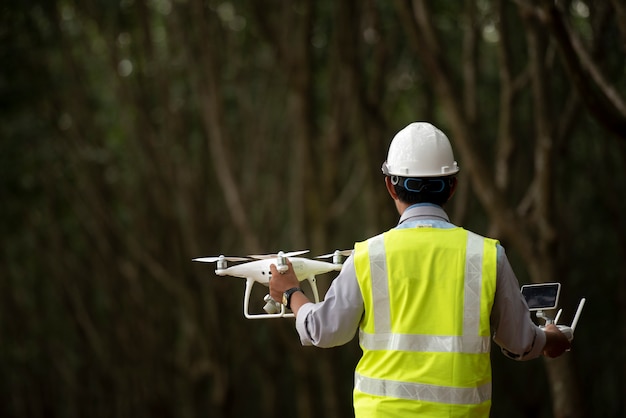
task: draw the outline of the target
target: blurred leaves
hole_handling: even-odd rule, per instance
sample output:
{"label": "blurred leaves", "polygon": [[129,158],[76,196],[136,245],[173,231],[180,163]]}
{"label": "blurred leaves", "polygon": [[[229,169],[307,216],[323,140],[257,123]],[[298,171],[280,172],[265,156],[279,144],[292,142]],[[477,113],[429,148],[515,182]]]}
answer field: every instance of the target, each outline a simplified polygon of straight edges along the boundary
{"label": "blurred leaves", "polygon": [[[314,255],[344,248],[395,225],[397,216],[384,188],[379,170],[392,135],[412,120],[430,120],[450,135],[462,170],[460,187],[449,209],[455,223],[502,240],[522,281],[556,280],[564,283],[563,308],[571,312],[582,295],[590,300],[577,333],[576,347],[566,362],[548,366],[547,378],[535,363],[520,365],[494,358],[494,416],[558,416],[571,410],[560,402],[575,398],[573,416],[583,416],[590,404],[599,415],[618,416],[625,411],[618,389],[606,392],[596,376],[622,389],[626,368],[620,349],[626,337],[626,327],[610,328],[599,318],[623,318],[626,295],[623,275],[626,250],[624,214],[624,111],[624,10],[619,2],[486,1],[427,4],[420,1],[313,2],[164,0],[80,1],[7,1],[0,8],[0,213],[3,244],[0,255],[0,415],[21,417],[256,416],[350,416],[353,369],[360,353],[356,343],[328,350],[301,347],[291,321],[245,321],[241,313],[242,281],[214,276],[211,267],[190,262],[195,257],[224,253],[233,255],[310,248]],[[529,384],[508,389],[511,373]],[[562,387],[557,382],[561,373],[578,376]],[[285,412],[285,399],[295,399],[295,407]],[[597,351],[617,364],[599,361]],[[319,287],[327,287],[332,277],[323,277]]]}

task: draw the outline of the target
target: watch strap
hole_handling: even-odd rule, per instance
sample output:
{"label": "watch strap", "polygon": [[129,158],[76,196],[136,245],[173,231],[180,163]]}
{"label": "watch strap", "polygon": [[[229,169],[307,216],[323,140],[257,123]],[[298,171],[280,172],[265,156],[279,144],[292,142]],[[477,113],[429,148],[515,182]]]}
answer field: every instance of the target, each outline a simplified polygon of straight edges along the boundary
{"label": "watch strap", "polygon": [[298,291],[302,292],[302,289],[298,287],[294,287],[289,289],[284,292],[283,298],[286,303],[284,303],[284,304],[287,309],[291,309],[291,297],[294,293]]}

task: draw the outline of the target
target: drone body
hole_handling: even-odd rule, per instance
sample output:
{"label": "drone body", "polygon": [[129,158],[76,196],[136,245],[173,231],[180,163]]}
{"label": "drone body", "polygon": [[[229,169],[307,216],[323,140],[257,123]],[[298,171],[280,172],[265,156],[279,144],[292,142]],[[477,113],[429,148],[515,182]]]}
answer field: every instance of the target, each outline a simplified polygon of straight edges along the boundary
{"label": "drone body", "polygon": [[[232,276],[242,278],[250,278],[257,282],[268,286],[271,275],[270,270],[270,265],[277,264],[276,259],[262,259],[228,267],[225,269],[216,269],[215,274],[221,276]],[[289,259],[300,282],[312,276],[332,271],[337,271],[341,269],[341,265],[305,258],[294,257]]]}
{"label": "drone body", "polygon": [[[338,251],[317,258],[333,258],[333,263],[295,256],[308,252],[308,250],[294,252],[286,253],[281,252],[271,255],[254,255],[249,257],[257,260],[249,262],[250,258],[222,256],[197,258],[192,261],[205,262],[217,262],[217,268],[214,273],[219,276],[232,276],[246,279],[246,286],[243,304],[244,316],[249,319],[255,319],[293,317],[293,313],[287,313],[284,305],[272,300],[268,294],[265,298],[266,304],[264,308],[267,314],[250,314],[249,309],[249,301],[253,286],[256,282],[268,287],[271,276],[270,267],[274,263],[279,271],[284,271],[287,267],[286,260],[288,256],[299,282],[307,279],[313,292],[315,302],[319,302],[319,295],[316,283],[316,276],[328,272],[341,270],[343,258],[351,253],[352,250]],[[228,267],[226,261],[249,261]]]}

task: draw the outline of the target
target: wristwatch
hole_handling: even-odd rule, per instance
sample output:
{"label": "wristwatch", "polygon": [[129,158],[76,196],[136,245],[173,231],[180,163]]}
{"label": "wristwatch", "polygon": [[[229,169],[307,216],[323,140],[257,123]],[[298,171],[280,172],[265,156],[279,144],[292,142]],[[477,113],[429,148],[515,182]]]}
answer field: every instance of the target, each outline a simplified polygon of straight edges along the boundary
{"label": "wristwatch", "polygon": [[291,309],[290,305],[291,299],[292,294],[298,291],[302,292],[302,289],[298,287],[294,287],[289,289],[283,293],[282,303],[287,309]]}

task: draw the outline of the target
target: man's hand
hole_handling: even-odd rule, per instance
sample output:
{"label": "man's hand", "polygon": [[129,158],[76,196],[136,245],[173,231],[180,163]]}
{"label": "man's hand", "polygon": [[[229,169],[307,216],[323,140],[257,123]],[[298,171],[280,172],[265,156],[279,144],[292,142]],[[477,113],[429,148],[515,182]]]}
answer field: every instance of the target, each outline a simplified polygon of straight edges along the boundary
{"label": "man's hand", "polygon": [[276,302],[282,303],[283,293],[287,290],[294,287],[300,287],[299,281],[296,275],[291,262],[287,259],[288,270],[282,273],[278,272],[276,265],[272,264],[270,266],[271,278],[269,282],[270,295]]}
{"label": "man's hand", "polygon": [[546,336],[546,343],[543,352],[545,356],[552,358],[558,357],[571,348],[571,344],[565,335],[560,331],[556,325],[550,324],[545,327],[544,329]]}
{"label": "man's hand", "polygon": [[[300,287],[300,283],[296,275],[291,262],[287,258],[287,264],[288,270],[282,273],[278,271],[276,266],[273,264],[270,265],[271,278],[269,282],[270,295],[272,299],[282,304],[283,293],[288,290],[295,287]],[[310,302],[307,296],[302,292],[296,292],[292,295],[290,303],[291,310],[296,316],[302,304],[303,305]]]}

